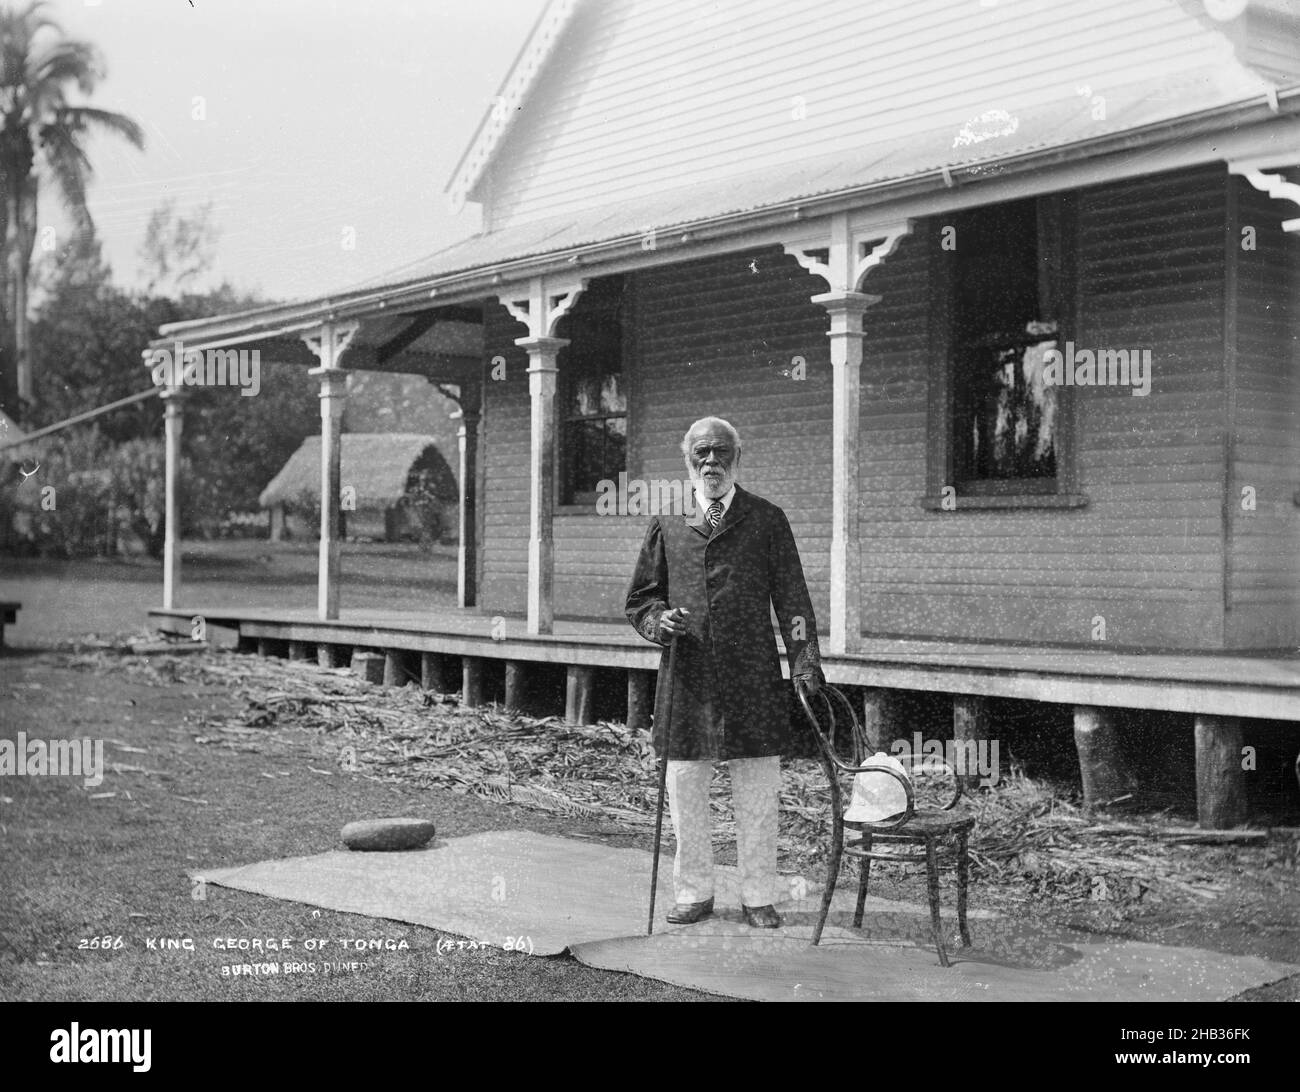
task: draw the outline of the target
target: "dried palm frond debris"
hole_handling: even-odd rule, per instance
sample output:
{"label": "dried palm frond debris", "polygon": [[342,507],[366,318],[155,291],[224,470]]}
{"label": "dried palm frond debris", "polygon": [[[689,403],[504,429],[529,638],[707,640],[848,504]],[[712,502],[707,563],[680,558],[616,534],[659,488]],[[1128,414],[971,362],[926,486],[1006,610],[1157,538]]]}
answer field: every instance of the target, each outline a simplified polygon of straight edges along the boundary
{"label": "dried palm frond debris", "polygon": [[[461,709],[458,696],[375,686],[342,669],[320,669],[313,664],[237,654],[123,656],[97,649],[72,656],[72,665],[87,670],[114,668],[156,685],[205,685],[229,688],[244,705],[237,717],[204,718],[195,737],[239,750],[256,749],[258,737],[279,729],[303,729],[319,734],[336,768],[388,782],[443,787],[459,793],[643,831],[654,827],[655,759],[647,736],[614,721],[572,726],[559,717],[531,717],[493,707]],[[1143,816],[1123,823],[1094,818],[1079,808],[1074,795],[1013,771],[1009,778],[964,800],[978,819],[970,847],[978,883],[1009,898],[1130,904],[1145,899],[1208,900],[1225,891],[1224,862],[1242,864],[1244,854],[1261,853],[1265,832],[1209,832],[1190,830],[1163,816]],[[831,829],[826,778],[818,762],[798,758],[783,763],[780,845],[784,861],[804,871],[824,862]],[[731,843],[734,831],[726,766],[715,768],[712,801],[716,842]]]}

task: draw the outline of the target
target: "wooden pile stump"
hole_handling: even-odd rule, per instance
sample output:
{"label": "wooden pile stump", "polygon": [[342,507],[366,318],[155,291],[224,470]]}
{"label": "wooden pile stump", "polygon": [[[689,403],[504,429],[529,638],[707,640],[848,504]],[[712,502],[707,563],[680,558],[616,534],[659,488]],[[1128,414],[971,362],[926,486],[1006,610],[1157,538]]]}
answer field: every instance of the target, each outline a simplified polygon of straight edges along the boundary
{"label": "wooden pile stump", "polygon": [[1247,815],[1245,776],[1242,768],[1243,732],[1240,718],[1203,715],[1196,715],[1194,728],[1195,740],[1198,824],[1205,829],[1225,829],[1245,823]]}
{"label": "wooden pile stump", "polygon": [[361,648],[355,648],[352,653],[351,664],[352,672],[370,683],[379,684],[383,682],[385,658],[383,654],[373,650]]}
{"label": "wooden pile stump", "polygon": [[628,669],[627,674],[627,726],[631,731],[650,733],[656,677],[656,672],[640,669]]}
{"label": "wooden pile stump", "polygon": [[454,664],[450,663],[451,658],[439,653],[423,652],[420,656],[420,681],[422,689],[434,691],[438,693],[452,693],[459,688],[458,682],[454,680]]}
{"label": "wooden pile stump", "polygon": [[484,679],[484,664],[482,658],[466,656],[462,658],[462,704],[467,707],[477,707],[483,705]]}
{"label": "wooden pile stump", "polygon": [[596,669],[592,666],[572,665],[567,668],[566,679],[566,692],[565,721],[569,724],[585,725],[594,723]]}
{"label": "wooden pile stump", "polygon": [[1079,760],[1085,807],[1089,809],[1103,805],[1133,792],[1135,781],[1121,753],[1115,721],[1115,710],[1089,706],[1075,706],[1073,713],[1073,732]]}

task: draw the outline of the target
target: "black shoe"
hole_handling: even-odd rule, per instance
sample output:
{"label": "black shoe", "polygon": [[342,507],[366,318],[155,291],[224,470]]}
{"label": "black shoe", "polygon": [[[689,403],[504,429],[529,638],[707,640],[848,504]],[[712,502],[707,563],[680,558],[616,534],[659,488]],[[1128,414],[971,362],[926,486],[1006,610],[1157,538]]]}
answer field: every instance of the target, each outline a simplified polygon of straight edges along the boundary
{"label": "black shoe", "polygon": [[688,925],[693,924],[712,914],[714,905],[713,897],[701,902],[687,903],[678,903],[668,912],[666,919],[668,923]]}
{"label": "black shoe", "polygon": [[771,904],[755,907],[741,906],[747,923],[752,928],[777,928],[781,926],[782,920]]}

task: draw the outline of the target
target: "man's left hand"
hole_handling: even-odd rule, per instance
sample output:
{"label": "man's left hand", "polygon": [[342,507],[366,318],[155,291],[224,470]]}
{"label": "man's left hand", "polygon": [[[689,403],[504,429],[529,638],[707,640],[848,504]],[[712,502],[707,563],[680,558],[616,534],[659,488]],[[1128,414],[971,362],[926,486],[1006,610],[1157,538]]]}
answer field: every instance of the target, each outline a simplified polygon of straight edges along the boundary
{"label": "man's left hand", "polygon": [[806,673],[795,676],[796,681],[803,682],[809,694],[814,695],[818,693],[822,685],[822,679],[819,673]]}

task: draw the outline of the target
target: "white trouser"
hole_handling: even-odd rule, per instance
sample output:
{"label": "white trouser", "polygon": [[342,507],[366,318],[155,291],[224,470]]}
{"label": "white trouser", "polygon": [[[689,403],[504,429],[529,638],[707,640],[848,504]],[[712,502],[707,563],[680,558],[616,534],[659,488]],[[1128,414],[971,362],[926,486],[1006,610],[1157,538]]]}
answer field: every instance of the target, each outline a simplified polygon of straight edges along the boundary
{"label": "white trouser", "polygon": [[[775,901],[777,871],[778,796],[780,781],[780,759],[776,756],[750,759],[733,759],[729,763],[736,828],[742,902],[748,906],[770,905]],[[713,763],[706,761],[667,761],[666,780],[670,809],[677,845],[674,866],[675,897],[678,903],[702,902],[714,896],[714,884],[709,793]]]}

